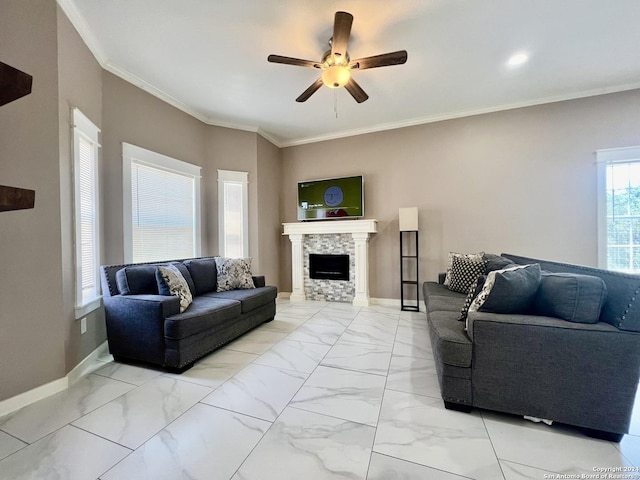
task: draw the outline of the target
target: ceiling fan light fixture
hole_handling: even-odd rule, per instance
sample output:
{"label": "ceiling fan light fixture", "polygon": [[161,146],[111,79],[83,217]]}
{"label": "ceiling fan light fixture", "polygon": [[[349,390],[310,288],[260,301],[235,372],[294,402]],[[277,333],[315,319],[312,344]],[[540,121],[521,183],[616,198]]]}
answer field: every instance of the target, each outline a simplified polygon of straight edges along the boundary
{"label": "ceiling fan light fixture", "polygon": [[330,88],[338,88],[342,87],[348,83],[351,77],[351,73],[348,66],[336,64],[328,66],[322,73],[322,80],[325,85]]}

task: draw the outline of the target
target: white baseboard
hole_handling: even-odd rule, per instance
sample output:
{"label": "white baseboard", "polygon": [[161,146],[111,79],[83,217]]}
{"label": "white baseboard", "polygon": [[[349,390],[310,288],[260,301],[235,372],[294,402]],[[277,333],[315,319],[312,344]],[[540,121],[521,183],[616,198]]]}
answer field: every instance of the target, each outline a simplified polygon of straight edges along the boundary
{"label": "white baseboard", "polygon": [[11,413],[30,404],[65,390],[76,381],[103,366],[96,360],[101,356],[108,352],[107,342],[105,341],[71,371],[66,376],[5,400],[0,401],[0,417]]}
{"label": "white baseboard", "polygon": [[98,360],[101,357],[108,355],[108,345],[107,341],[105,341],[100,345],[71,371],[66,376],[69,386],[74,384],[77,381],[87,375],[97,370],[103,366]]}
{"label": "white baseboard", "polygon": [[60,392],[69,387],[68,379],[65,375],[65,377],[58,379],[33,389],[0,402],[0,417],[13,412],[30,404],[47,397]]}

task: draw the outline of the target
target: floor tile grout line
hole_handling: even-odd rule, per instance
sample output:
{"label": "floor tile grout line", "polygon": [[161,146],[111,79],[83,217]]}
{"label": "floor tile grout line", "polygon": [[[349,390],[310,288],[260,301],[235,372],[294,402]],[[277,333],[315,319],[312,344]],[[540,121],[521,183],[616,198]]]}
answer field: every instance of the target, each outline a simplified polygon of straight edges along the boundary
{"label": "floor tile grout line", "polygon": [[76,429],[103,440],[108,442],[126,449],[130,451],[128,455],[136,451],[140,447],[134,448],[124,445],[97,433],[91,431],[76,425],[70,424],[65,425]]}
{"label": "floor tile grout line", "polygon": [[[296,408],[291,406],[291,402],[293,399],[304,386],[315,370],[320,363],[318,363],[312,372],[308,373],[307,378],[291,397],[285,406],[264,433],[260,439],[247,454],[244,459],[237,468],[232,475],[229,480],[239,473],[242,467],[246,462],[251,455],[256,449],[262,443],[269,432],[277,422],[287,408]],[[301,325],[308,321],[307,318]],[[323,357],[320,362],[325,358]],[[304,341],[299,343],[305,343]],[[326,352],[330,351],[330,349]]]}
{"label": "floor tile grout line", "polygon": [[431,469],[440,472],[459,477],[463,479],[476,480],[472,477],[469,477],[465,475],[453,472],[439,468],[418,463],[414,461],[394,456],[386,453],[376,452],[371,452],[377,455],[397,460],[421,467]]}
{"label": "floor tile grout line", "polygon": [[[134,387],[129,390],[105,402],[98,405],[94,408],[86,412],[82,413],[78,417],[74,418],[60,427],[55,429],[54,430],[39,437],[31,442],[20,438],[3,430],[2,431],[23,442],[29,445],[35,444],[35,443],[52,434],[57,432],[68,425],[76,427],[72,423],[77,421],[101,408],[106,405],[120,398],[128,393],[138,387],[115,379],[109,379]],[[26,408],[39,402],[44,401],[62,393],[67,393],[74,386],[72,386],[67,389],[44,398],[38,401],[24,407],[23,408]],[[18,413],[21,409],[20,409],[8,415],[12,416]],[[94,374],[92,373],[83,378],[86,378]],[[104,379],[108,377],[100,377]],[[89,394],[95,393],[93,391]]]}
{"label": "floor tile grout line", "polygon": [[528,464],[520,462],[521,461],[516,461],[505,458],[498,457],[498,461],[501,462],[506,462],[517,465],[537,470],[548,472],[552,474],[557,475],[561,473],[563,473],[566,475],[570,475],[570,473],[564,472],[555,472],[543,467]]}
{"label": "floor tile grout line", "polygon": [[491,446],[493,452],[503,477],[506,480],[506,477],[501,463],[495,447],[493,439],[492,439],[483,414],[483,410],[480,410],[480,417],[482,421],[482,424],[486,433]]}

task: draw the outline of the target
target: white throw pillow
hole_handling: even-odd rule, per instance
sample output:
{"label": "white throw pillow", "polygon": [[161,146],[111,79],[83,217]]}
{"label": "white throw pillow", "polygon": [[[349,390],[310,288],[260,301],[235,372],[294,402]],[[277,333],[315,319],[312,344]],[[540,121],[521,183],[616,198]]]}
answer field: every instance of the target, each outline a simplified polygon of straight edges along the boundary
{"label": "white throw pillow", "polygon": [[250,289],[255,288],[251,272],[251,258],[234,258],[216,257],[215,259],[217,270],[217,291],[220,292],[237,289]]}
{"label": "white throw pillow", "polygon": [[180,301],[180,313],[184,312],[193,301],[192,295],[187,282],[179,270],[173,265],[169,265],[165,266],[159,266],[158,270],[161,276],[167,285],[171,294],[171,295],[179,297]]}

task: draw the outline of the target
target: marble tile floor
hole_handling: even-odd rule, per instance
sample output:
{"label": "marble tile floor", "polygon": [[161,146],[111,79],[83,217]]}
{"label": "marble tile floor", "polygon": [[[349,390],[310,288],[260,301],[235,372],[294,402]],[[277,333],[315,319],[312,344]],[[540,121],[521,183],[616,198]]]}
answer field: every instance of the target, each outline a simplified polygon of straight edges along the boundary
{"label": "marble tile floor", "polygon": [[471,414],[447,411],[442,404],[424,315],[381,306],[360,309],[347,304],[315,302],[293,303],[279,301],[276,319],[204,358],[181,376],[145,366],[115,363],[111,358],[102,358],[95,371],[65,390],[0,419],[0,479],[129,480],[147,479],[278,480],[320,479],[369,480],[450,480],[461,479],[512,480],[557,478],[559,473],[585,479],[598,467],[640,467],[640,393],[638,397],[630,434],[619,444],[592,439],[567,426],[535,424],[513,416],[475,409]]}

